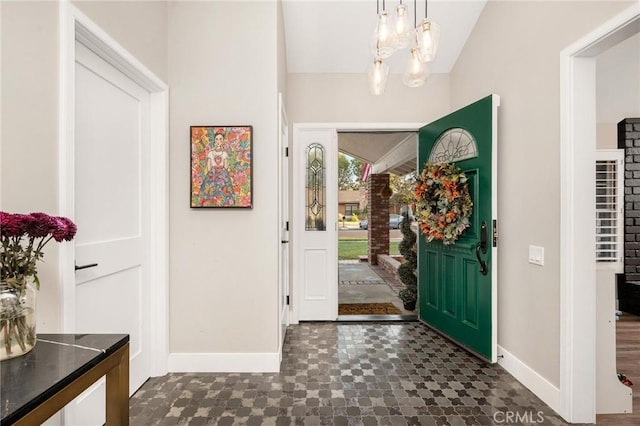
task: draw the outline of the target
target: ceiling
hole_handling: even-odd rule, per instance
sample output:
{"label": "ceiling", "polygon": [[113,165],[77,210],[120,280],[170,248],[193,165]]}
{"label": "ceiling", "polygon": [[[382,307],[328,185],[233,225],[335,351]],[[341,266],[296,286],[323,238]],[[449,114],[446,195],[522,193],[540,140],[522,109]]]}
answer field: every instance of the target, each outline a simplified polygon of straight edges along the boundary
{"label": "ceiling", "polygon": [[[368,65],[373,59],[370,49],[370,41],[376,25],[376,0],[283,0],[283,9],[288,73],[364,73]],[[440,44],[437,56],[431,65],[431,73],[450,73],[487,0],[431,0],[428,4],[429,18],[441,26]],[[409,51],[405,49],[394,54],[388,61],[392,73],[403,73]],[[425,0],[417,0],[417,17],[418,23],[424,16]],[[399,0],[388,0],[386,4],[386,10],[394,13]],[[410,12],[413,18],[413,2],[405,0]]]}
{"label": "ceiling", "polygon": [[[376,22],[376,0],[283,0],[283,10],[288,73],[357,73],[364,74],[373,57],[370,51],[370,43]],[[450,73],[485,5],[487,0],[431,0],[428,4],[429,18],[440,25],[440,43],[437,56],[430,66],[431,73]],[[339,150],[373,164],[378,173],[389,172],[401,175],[414,171],[416,162],[415,151],[410,155],[406,149],[400,149],[410,134],[403,132],[340,133],[338,138]],[[391,73],[403,73],[409,50],[403,49],[387,60]],[[417,22],[424,17],[425,0],[417,0]],[[399,0],[385,1],[387,11],[394,13]],[[407,152],[406,158],[397,158],[387,162],[392,151],[398,157],[398,152]],[[402,0],[409,8],[412,21],[414,3],[409,0]]]}

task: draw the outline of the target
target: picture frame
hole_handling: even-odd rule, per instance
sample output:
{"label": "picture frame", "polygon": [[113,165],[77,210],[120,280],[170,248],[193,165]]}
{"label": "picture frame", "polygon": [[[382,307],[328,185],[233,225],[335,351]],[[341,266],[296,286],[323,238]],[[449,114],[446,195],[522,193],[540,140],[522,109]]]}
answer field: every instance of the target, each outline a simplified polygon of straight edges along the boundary
{"label": "picture frame", "polygon": [[252,148],[253,130],[252,126],[243,125],[225,126],[215,125],[211,126],[190,126],[191,161],[190,196],[190,208],[253,208],[253,155]]}

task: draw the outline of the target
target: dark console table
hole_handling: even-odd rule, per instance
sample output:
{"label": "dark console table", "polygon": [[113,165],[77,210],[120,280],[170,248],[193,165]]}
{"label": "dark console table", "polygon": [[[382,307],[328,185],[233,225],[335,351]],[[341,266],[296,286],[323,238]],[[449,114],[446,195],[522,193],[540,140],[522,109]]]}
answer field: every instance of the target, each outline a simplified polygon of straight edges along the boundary
{"label": "dark console table", "polygon": [[0,425],[29,425],[40,424],[53,415],[103,376],[106,376],[106,425],[129,425],[129,336],[124,334],[38,334],[38,340],[32,351],[20,357],[0,362],[0,394],[1,411]]}

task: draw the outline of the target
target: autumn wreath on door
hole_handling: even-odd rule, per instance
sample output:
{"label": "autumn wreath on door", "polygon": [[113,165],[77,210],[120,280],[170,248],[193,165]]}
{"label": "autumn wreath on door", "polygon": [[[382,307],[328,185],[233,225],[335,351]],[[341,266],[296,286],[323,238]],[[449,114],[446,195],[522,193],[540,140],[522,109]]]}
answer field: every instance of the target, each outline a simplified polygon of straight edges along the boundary
{"label": "autumn wreath on door", "polygon": [[423,169],[416,179],[414,190],[416,198],[416,217],[421,231],[425,236],[427,241],[440,240],[446,245],[453,244],[470,225],[473,203],[470,196],[467,183],[467,178],[463,172],[452,163],[439,163],[435,164],[430,162],[425,164]]}

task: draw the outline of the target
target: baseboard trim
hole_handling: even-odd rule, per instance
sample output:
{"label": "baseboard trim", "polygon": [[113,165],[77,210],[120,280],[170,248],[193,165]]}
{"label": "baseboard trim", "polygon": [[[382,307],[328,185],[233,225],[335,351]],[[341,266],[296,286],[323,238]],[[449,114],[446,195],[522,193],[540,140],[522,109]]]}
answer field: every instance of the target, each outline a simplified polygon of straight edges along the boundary
{"label": "baseboard trim", "polygon": [[279,353],[274,353],[173,353],[169,354],[168,367],[169,372],[207,372],[230,373],[235,372],[239,373],[260,372],[267,373],[280,371]]}
{"label": "baseboard trim", "polygon": [[531,391],[558,414],[560,411],[560,389],[554,385],[526,364],[502,347],[498,345],[498,349],[499,359],[498,364],[500,365],[515,378]]}

